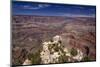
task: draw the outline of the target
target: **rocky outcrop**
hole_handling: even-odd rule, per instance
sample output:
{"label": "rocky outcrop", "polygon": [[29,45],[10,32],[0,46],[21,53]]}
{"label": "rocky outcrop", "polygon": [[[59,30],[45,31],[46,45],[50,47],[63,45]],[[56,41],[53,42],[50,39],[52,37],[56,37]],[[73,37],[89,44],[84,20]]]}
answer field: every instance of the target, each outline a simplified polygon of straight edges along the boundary
{"label": "rocky outcrop", "polygon": [[64,45],[60,42],[62,42],[61,38],[62,40],[61,36],[57,35],[54,37],[53,36],[53,41],[51,42],[52,41],[44,42],[43,45],[43,49],[40,54],[40,55],[42,62],[41,60],[42,64],[56,63],[65,62],[73,62],[71,61],[75,62],[73,60],[81,61],[84,55],[83,56],[83,52],[78,49],[76,49],[77,53],[77,55],[73,56],[71,54],[70,50],[69,50],[63,46]]}

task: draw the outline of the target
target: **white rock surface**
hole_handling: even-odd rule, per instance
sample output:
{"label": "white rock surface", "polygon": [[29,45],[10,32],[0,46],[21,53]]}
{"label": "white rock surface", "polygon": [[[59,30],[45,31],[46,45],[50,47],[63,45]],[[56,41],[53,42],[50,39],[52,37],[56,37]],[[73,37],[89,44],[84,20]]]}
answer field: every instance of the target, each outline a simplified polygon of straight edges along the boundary
{"label": "white rock surface", "polygon": [[[48,49],[49,48],[49,45],[53,45],[53,44],[56,44],[58,47],[61,47],[61,44],[58,41],[61,40],[61,37],[57,35],[55,37],[53,37],[53,42],[49,41],[48,42],[45,42],[43,43],[43,50],[41,51],[40,55],[43,64],[56,63],[59,61],[59,57],[64,54],[60,50],[58,52],[55,52],[53,48],[51,48],[51,51]],[[77,51],[79,53],[76,56],[71,56],[70,51],[67,48],[64,48],[64,47],[62,48],[63,50],[66,53],[66,56],[69,56],[70,58],[68,58],[68,61],[71,62],[71,59],[70,58],[77,60],[77,61],[81,61],[83,57],[83,54],[82,51],[79,50],[78,48]],[[53,52],[51,55],[50,52]],[[56,43],[57,43],[57,44]]]}
{"label": "white rock surface", "polygon": [[28,65],[32,64],[30,60],[28,59],[26,59],[23,64],[24,65]]}
{"label": "white rock surface", "polygon": [[58,42],[60,39],[61,41],[61,36],[57,35],[53,37],[53,41]]}

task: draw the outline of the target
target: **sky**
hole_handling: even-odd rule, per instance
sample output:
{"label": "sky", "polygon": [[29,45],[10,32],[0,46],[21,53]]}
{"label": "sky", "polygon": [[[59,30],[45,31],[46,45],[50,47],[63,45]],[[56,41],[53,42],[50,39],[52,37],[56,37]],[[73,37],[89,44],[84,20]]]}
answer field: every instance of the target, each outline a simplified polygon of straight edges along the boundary
{"label": "sky", "polygon": [[96,13],[96,7],[95,6],[85,5],[79,5],[65,4],[60,4],[46,3],[32,2],[28,2],[16,1],[12,1],[12,14],[15,15],[32,15],[47,16],[85,16],[89,17],[87,16],[91,17],[89,16],[94,17]]}

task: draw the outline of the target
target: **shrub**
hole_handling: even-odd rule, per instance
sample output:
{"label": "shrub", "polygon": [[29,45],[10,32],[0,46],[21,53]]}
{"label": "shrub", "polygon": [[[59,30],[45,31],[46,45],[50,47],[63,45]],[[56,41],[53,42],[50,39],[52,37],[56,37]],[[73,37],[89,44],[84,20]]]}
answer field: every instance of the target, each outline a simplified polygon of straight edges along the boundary
{"label": "shrub", "polygon": [[59,63],[64,63],[68,62],[68,56],[67,56],[64,54],[60,56],[59,59]]}
{"label": "shrub", "polygon": [[70,53],[71,53],[72,56],[76,56],[78,53],[76,49],[72,48]]}
{"label": "shrub", "polygon": [[84,61],[90,61],[91,60],[90,57],[86,56],[81,60]]}
{"label": "shrub", "polygon": [[58,45],[56,45],[55,44],[54,49],[57,53],[59,50],[59,49]]}
{"label": "shrub", "polygon": [[31,59],[32,64],[40,64],[41,63],[40,52],[40,51],[37,52],[33,54],[31,54],[27,57],[30,59]]}
{"label": "shrub", "polygon": [[16,63],[14,64],[18,65],[21,65],[22,64],[20,60],[16,59]]}

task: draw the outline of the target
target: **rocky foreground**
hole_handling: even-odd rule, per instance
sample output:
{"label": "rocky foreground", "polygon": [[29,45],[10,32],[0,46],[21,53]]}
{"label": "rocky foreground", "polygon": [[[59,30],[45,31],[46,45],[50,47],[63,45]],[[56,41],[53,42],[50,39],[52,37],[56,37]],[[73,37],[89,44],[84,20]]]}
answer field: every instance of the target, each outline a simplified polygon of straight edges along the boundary
{"label": "rocky foreground", "polygon": [[65,47],[62,42],[62,37],[58,35],[54,36],[52,40],[47,42],[43,42],[43,45],[41,51],[39,51],[38,55],[35,55],[38,56],[37,59],[39,59],[35,62],[40,62],[39,63],[35,63],[34,59],[35,61],[36,58],[32,59],[32,58],[36,56],[32,56],[31,55],[30,60],[28,59],[27,58],[23,64],[24,65],[29,65],[33,63],[38,64],[47,64],[58,63],[62,63],[75,62],[86,61],[90,61],[94,59],[90,59],[88,55],[89,54],[84,53],[84,51],[89,52],[88,51],[90,50],[85,50],[83,51],[84,50],[75,47],[74,49],[74,47],[70,47],[69,49],[69,47]]}
{"label": "rocky foreground", "polygon": [[[84,56],[82,51],[78,49],[71,48],[71,50],[67,49],[69,48],[64,47],[64,45],[62,43],[62,38],[60,36],[56,35],[53,39],[52,43],[51,41],[47,42],[42,43],[44,44],[43,47],[43,49],[40,53],[41,61],[41,63],[45,64],[54,63],[61,63],[66,62],[64,63],[69,62],[81,61]],[[75,54],[74,52],[75,50]]]}

